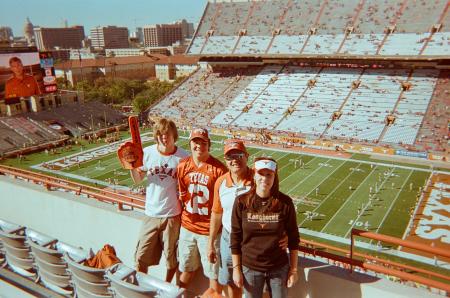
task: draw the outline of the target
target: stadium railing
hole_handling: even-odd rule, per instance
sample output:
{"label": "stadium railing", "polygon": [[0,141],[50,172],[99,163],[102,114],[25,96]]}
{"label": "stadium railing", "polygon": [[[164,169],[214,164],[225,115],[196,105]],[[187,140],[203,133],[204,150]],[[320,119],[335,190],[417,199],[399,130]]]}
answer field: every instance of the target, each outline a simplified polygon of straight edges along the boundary
{"label": "stadium railing", "polygon": [[[352,271],[357,267],[362,271],[369,271],[376,274],[391,276],[403,281],[408,281],[424,285],[430,288],[438,289],[450,294],[450,276],[442,274],[428,269],[400,263],[385,259],[380,255],[375,257],[362,252],[355,252],[354,237],[359,236],[412,248],[422,253],[427,253],[444,257],[445,258],[450,258],[450,252],[437,248],[431,247],[411,241],[399,239],[394,237],[356,229],[353,229],[351,235],[349,246],[347,249],[324,243],[303,239],[301,241],[299,249],[304,254],[327,259],[336,262],[336,265],[346,268]],[[49,190],[53,188],[73,192],[77,195],[85,195],[90,198],[105,202],[116,204],[120,210],[125,206],[141,209],[145,208],[145,200],[131,195],[125,195],[112,191],[101,189],[62,179],[7,166],[0,165],[0,175],[8,175],[17,178],[23,179],[37,184],[41,184]]]}

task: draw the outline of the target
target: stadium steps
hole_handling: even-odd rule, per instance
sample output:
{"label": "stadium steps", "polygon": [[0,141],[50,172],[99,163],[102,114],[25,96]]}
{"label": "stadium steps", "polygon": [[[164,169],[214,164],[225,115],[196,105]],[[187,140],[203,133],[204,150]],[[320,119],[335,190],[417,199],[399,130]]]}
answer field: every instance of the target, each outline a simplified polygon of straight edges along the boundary
{"label": "stadium steps", "polygon": [[[422,55],[429,43],[432,39],[434,35],[434,34],[438,32],[437,30],[433,30],[432,29],[430,37],[426,39],[422,48],[419,53],[419,55]],[[449,3],[446,4],[445,7],[442,12],[437,23],[438,24],[442,24],[447,13],[449,8]]]}
{"label": "stadium steps", "polygon": [[419,136],[424,136],[423,140],[416,139],[414,146],[425,146],[424,150],[444,151],[444,146],[439,142],[445,143],[445,136],[447,135],[448,119],[446,110],[449,105],[450,107],[450,99],[445,91],[449,89],[448,77],[450,76],[450,71],[441,71],[441,72],[435,86],[434,91],[418,133]]}
{"label": "stadium steps", "polygon": [[[309,90],[311,88],[307,87],[309,88],[305,88],[303,92],[301,93],[297,99],[292,105],[292,107],[296,107],[299,102],[305,95]],[[276,129],[289,115],[286,113],[275,125],[272,129],[272,130],[276,130]],[[317,79],[320,74],[324,69],[324,67],[322,67],[316,74],[314,77],[314,79]]]}
{"label": "stadium steps", "polygon": [[[255,96],[253,100],[248,104],[253,105],[256,100],[260,97],[270,85],[268,82],[267,85],[259,92],[257,96]],[[230,126],[245,112],[241,111],[238,115],[238,116],[233,119],[228,125]],[[272,78],[279,75],[283,70],[286,66],[287,65],[283,65],[280,69],[275,75],[270,78]],[[247,113],[249,112],[248,110]]]}
{"label": "stadium steps", "polygon": [[[216,26],[216,24],[217,16],[221,13],[222,7],[222,3],[220,2],[218,3],[217,4],[216,11],[213,17],[212,22],[210,29],[210,30],[214,30]],[[208,42],[209,38],[209,35],[207,35],[204,43],[200,51],[200,53],[201,55],[205,47]]]}
{"label": "stadium steps", "polygon": [[[222,99],[225,94],[236,85],[238,81],[234,80],[233,81],[232,83],[227,85],[226,88],[225,88],[212,99],[215,105],[218,100]],[[211,112],[210,109],[202,109],[204,110],[200,110],[196,115],[195,114],[193,119],[198,119],[202,114]]]}
{"label": "stadium steps", "polygon": [[[352,25],[350,25],[354,28],[362,10],[362,9],[366,2],[366,0],[362,0],[358,5],[355,13],[352,20]],[[349,34],[351,34],[352,33],[346,30],[345,31],[345,35],[341,43],[336,52],[336,54],[339,54],[346,41]]]}
{"label": "stadium steps", "polygon": [[27,137],[27,133],[21,128],[20,129],[16,127],[11,126],[8,122],[1,119],[0,120],[1,124],[2,123],[10,129],[14,131],[18,134],[26,139],[31,143],[34,143],[34,140],[28,136]]}
{"label": "stadium steps", "polygon": [[[343,102],[337,111],[342,113],[342,111],[344,107],[348,101],[348,100],[352,94],[355,89],[351,88],[347,96],[345,98]],[[332,125],[334,121],[334,120],[331,119],[331,122],[329,126],[324,130],[320,136],[321,140],[325,136],[329,129]],[[357,80],[361,80],[361,79],[365,72],[365,69],[363,69],[363,70],[358,77]]]}
{"label": "stadium steps", "polygon": [[56,138],[60,138],[61,136],[57,133],[53,131],[41,123],[29,117],[27,117],[27,120],[33,123],[40,129],[44,131],[50,135]]}
{"label": "stadium steps", "polygon": [[[247,16],[242,29],[246,30],[249,21],[252,14],[253,14],[254,8],[256,4],[255,2],[252,2],[250,6],[250,8]],[[242,35],[238,33],[238,38],[234,47],[231,53],[231,54],[235,54],[235,52],[240,42]]]}
{"label": "stadium steps", "polygon": [[[400,9],[399,10],[394,16],[393,20],[389,21],[388,24],[393,24],[395,25],[400,16],[401,16],[407,5],[408,0],[404,0],[401,5]],[[379,55],[381,50],[383,47],[390,34],[394,32],[391,32],[391,33],[387,30],[386,29],[385,35],[377,50],[375,55]]]}
{"label": "stadium steps", "polygon": [[[293,0],[289,0],[287,4],[285,9],[283,10],[282,14],[279,18],[279,21],[275,29],[280,29],[281,25],[287,14],[287,13],[292,6],[293,4]],[[278,34],[272,34],[272,37],[267,48],[264,53],[267,54],[272,46],[274,40],[277,35]]]}
{"label": "stadium steps", "polygon": [[[312,27],[316,27],[319,21],[321,16],[322,16],[323,12],[324,11],[327,4],[328,4],[328,0],[325,0],[322,4],[320,8],[319,12],[316,18]],[[303,54],[303,52],[306,47],[311,36],[311,34],[308,34],[308,36],[303,45],[300,51],[300,54]]]}
{"label": "stadium steps", "polygon": [[[399,95],[397,100],[393,108],[392,109],[391,114],[393,114],[395,113],[405,91],[406,90],[402,90]],[[386,124],[381,133],[376,143],[380,143],[383,139],[389,127],[387,124]],[[409,74],[408,75],[407,82],[411,80],[414,70],[411,70]]]}

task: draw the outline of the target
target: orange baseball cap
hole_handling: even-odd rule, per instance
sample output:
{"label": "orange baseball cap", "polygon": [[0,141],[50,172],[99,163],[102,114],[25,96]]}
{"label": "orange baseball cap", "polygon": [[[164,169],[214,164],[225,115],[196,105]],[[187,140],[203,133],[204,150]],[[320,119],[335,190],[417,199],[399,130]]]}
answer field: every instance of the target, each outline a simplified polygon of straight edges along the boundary
{"label": "orange baseball cap", "polygon": [[242,152],[247,153],[246,147],[242,141],[237,139],[228,139],[230,140],[226,140],[224,148],[224,155],[226,155],[229,151],[234,150],[238,150]]}
{"label": "orange baseball cap", "polygon": [[196,138],[198,138],[202,139],[206,141],[209,141],[209,135],[207,130],[203,128],[194,128],[190,133],[189,139],[190,141]]}

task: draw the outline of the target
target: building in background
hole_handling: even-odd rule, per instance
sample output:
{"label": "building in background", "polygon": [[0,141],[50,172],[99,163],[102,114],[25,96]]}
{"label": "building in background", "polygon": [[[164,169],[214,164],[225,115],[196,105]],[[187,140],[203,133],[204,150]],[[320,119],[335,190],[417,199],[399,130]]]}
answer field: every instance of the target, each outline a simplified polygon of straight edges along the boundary
{"label": "building in background", "polygon": [[182,29],[180,24],[158,24],[154,25],[146,26],[143,28],[144,34],[144,47],[156,47],[169,46],[176,42],[180,42],[183,41]]}
{"label": "building in background", "polygon": [[4,27],[0,27],[0,41],[11,41],[13,38],[13,33],[11,28],[10,27],[2,26]]}
{"label": "building in background", "polygon": [[62,28],[52,28],[38,27],[34,28],[34,33],[36,45],[40,51],[48,51],[56,48],[67,49],[78,49],[82,48],[82,43],[85,37],[84,30],[84,26],[72,26],[74,27]]}
{"label": "building in background", "polygon": [[29,18],[27,16],[26,22],[24,26],[24,34],[25,38],[27,41],[27,43],[29,46],[34,45],[34,27]]}
{"label": "building in background", "polygon": [[92,81],[100,77],[123,78],[145,80],[151,80],[156,78],[155,71],[155,63],[158,62],[167,61],[167,56],[155,54],[155,55],[146,56],[146,55],[126,57],[97,57],[94,59],[75,59],[56,64],[55,67],[56,76],[65,78],[73,85],[84,80]]}
{"label": "building in background", "polygon": [[91,29],[90,32],[91,42],[91,46],[95,49],[104,49],[125,48],[129,48],[128,32],[128,28],[124,27],[108,26],[98,26]]}
{"label": "building in background", "polygon": [[143,43],[144,41],[143,28],[141,27],[136,27],[136,30],[130,34],[130,37],[136,39],[139,43]]}
{"label": "building in background", "polygon": [[174,23],[177,24],[181,26],[182,34],[182,35],[184,39],[191,38],[193,38],[192,37],[194,33],[194,28],[193,23],[190,23],[188,22],[184,19],[180,20],[182,21],[178,21]]}
{"label": "building in background", "polygon": [[91,59],[95,59],[96,55],[95,54],[91,52],[89,48],[84,48],[86,49],[74,49],[70,50],[69,57],[70,60]]}

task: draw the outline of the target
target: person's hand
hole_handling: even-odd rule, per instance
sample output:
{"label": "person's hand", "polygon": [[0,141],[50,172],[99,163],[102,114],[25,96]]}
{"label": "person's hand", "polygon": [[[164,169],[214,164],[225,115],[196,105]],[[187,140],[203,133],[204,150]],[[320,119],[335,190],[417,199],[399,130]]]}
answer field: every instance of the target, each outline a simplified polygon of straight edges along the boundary
{"label": "person's hand", "polygon": [[208,250],[207,255],[209,262],[215,264],[217,260],[217,256],[216,252],[215,247],[209,246]]}
{"label": "person's hand", "polygon": [[287,283],[287,287],[289,288],[293,287],[293,285],[297,282],[298,278],[298,273],[297,269],[293,270],[289,270],[288,274]]}
{"label": "person's hand", "polygon": [[243,276],[240,265],[238,266],[233,268],[233,281],[236,286],[236,287],[241,288],[243,287]]}
{"label": "person's hand", "polygon": [[126,142],[120,146],[117,152],[119,160],[121,164],[124,169],[133,169],[141,167],[143,164],[143,156],[142,147],[138,145],[133,142]]}
{"label": "person's hand", "polygon": [[286,250],[288,247],[288,237],[286,233],[283,233],[283,237],[279,240],[279,247],[284,250]]}

